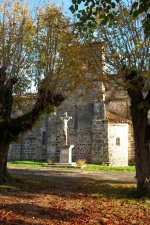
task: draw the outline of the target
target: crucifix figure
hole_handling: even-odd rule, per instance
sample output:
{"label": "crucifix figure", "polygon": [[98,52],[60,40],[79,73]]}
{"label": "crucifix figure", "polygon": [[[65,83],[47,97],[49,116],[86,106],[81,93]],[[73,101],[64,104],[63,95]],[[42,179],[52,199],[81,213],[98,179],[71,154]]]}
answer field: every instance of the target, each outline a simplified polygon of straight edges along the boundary
{"label": "crucifix figure", "polygon": [[64,145],[67,145],[68,143],[67,136],[68,122],[71,118],[72,120],[72,117],[69,117],[67,114],[67,112],[65,112],[65,116],[64,117],[60,117],[60,118],[63,122],[63,129],[64,141]]}

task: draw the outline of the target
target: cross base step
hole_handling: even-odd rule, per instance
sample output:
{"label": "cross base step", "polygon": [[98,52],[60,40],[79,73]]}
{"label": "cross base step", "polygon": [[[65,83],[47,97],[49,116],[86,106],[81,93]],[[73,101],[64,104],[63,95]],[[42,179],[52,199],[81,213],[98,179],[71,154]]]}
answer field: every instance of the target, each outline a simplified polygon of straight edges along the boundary
{"label": "cross base step", "polygon": [[77,167],[77,165],[74,161],[74,163],[54,163],[50,165],[47,166],[54,167],[71,167],[69,168],[73,167],[71,168]]}

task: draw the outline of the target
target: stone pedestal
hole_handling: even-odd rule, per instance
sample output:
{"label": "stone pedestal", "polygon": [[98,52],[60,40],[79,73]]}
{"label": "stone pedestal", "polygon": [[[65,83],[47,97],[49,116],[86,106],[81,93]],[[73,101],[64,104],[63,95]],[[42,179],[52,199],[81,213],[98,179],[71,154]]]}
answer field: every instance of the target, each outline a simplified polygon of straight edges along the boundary
{"label": "stone pedestal", "polygon": [[62,145],[64,146],[59,146],[60,152],[60,163],[62,164],[63,163],[72,164],[72,148],[75,146],[73,145]]}

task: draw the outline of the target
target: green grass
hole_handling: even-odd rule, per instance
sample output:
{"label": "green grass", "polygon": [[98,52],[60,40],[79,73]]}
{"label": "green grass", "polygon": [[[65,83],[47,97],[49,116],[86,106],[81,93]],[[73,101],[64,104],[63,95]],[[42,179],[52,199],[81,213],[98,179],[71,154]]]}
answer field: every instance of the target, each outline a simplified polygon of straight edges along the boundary
{"label": "green grass", "polygon": [[21,160],[10,160],[12,161],[8,161],[8,166],[11,166],[19,168],[23,167],[28,168],[40,168],[46,166],[47,164],[46,162],[38,161]]}
{"label": "green grass", "polygon": [[87,164],[85,168],[84,169],[84,170],[89,171],[109,171],[107,172],[111,171],[115,171],[126,172],[135,172],[135,166],[113,166],[101,165]]}
{"label": "green grass", "polygon": [[[135,172],[135,166],[120,166],[116,167],[104,165],[101,165],[87,164],[86,167],[83,168],[84,171],[104,171],[108,172],[110,171],[131,172]],[[22,160],[24,161],[16,160],[11,160],[13,161],[8,161],[8,165],[9,167],[26,168],[42,168],[47,166],[49,164],[46,162],[36,161]],[[73,168],[55,168],[53,167],[52,169],[58,170],[62,170],[67,169],[69,170]],[[49,167],[50,170],[51,167]],[[78,168],[77,170],[79,170]]]}

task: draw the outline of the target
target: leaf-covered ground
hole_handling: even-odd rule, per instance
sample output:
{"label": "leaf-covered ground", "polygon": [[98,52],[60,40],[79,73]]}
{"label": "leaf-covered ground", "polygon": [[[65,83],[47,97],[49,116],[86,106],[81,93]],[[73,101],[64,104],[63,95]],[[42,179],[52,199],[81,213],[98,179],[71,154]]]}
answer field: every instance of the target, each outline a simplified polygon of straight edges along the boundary
{"label": "leaf-covered ground", "polygon": [[14,175],[12,181],[0,187],[0,225],[22,225],[20,224],[30,225],[81,225],[87,224],[92,225],[97,225],[104,224],[109,225],[113,224],[124,225],[136,224],[143,225],[150,224],[150,202],[149,198],[137,199],[135,195],[135,184],[114,182],[112,183],[111,181],[106,183],[98,180],[92,181],[89,179],[74,179],[70,177],[66,179],[62,178],[54,178],[30,176],[18,176]]}

